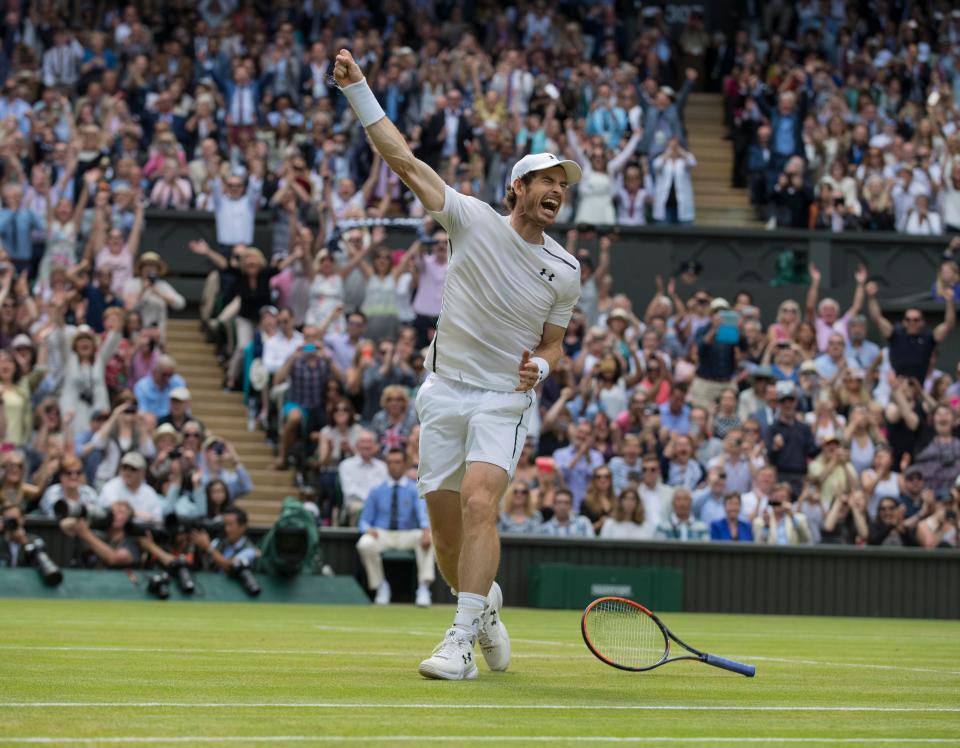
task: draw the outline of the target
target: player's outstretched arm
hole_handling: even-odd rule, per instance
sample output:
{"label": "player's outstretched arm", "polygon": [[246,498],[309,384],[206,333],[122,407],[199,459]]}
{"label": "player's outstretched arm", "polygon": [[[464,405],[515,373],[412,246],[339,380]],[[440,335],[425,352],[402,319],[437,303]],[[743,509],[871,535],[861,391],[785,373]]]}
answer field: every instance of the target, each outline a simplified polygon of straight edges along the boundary
{"label": "player's outstretched arm", "polygon": [[361,70],[348,50],[342,48],[335,59],[334,78],[347,98],[367,132],[373,145],[390,167],[417,196],[427,210],[438,211],[443,209],[445,184],[438,174],[425,163],[416,158],[402,135],[393,123],[386,116],[370,90]]}

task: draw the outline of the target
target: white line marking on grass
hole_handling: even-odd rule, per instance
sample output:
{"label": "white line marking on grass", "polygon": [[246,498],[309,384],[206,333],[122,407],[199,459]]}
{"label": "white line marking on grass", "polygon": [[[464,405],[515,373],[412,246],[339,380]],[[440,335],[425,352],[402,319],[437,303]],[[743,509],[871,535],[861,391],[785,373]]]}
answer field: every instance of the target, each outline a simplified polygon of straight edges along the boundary
{"label": "white line marking on grass", "polygon": [[585,704],[581,705],[561,704],[491,704],[377,703],[288,702],[284,703],[230,703],[164,702],[156,701],[134,702],[69,702],[0,702],[0,708],[98,708],[107,707],[130,708],[215,709],[377,709],[392,710],[415,709],[444,709],[546,711],[587,711],[592,710],[621,711],[784,712],[831,712],[854,713],[874,712],[889,713],[960,713],[960,707],[835,706],[795,705],[776,706],[772,705],[747,706],[743,705],[631,705]]}
{"label": "white line marking on grass", "polygon": [[166,743],[325,742],[456,742],[465,745],[477,742],[498,742],[549,743],[553,742],[642,744],[647,743],[744,743],[843,744],[955,744],[955,738],[904,738],[882,737],[861,738],[843,737],[764,737],[760,736],[724,737],[695,736],[691,737],[663,736],[554,736],[534,735],[520,736],[473,735],[467,736],[439,735],[373,735],[369,736],[299,735],[271,735],[267,736],[140,736],[83,738],[47,737],[0,737],[0,743],[35,744],[88,743],[100,744],[137,743]]}
{"label": "white line marking on grass", "polygon": [[872,663],[857,663],[786,658],[750,655],[732,655],[730,656],[753,660],[826,667],[833,666],[839,667],[869,669],[916,672],[938,674],[945,675],[960,676],[960,671],[954,671],[938,669],[913,667]]}
{"label": "white line marking on grass", "polygon": [[[392,633],[435,638],[438,632],[434,631],[399,628],[368,627],[356,626],[352,627],[314,624],[313,628],[319,630],[350,633],[355,634],[360,630],[375,631],[383,633]],[[554,646],[579,647],[583,645],[577,642],[515,638],[511,638],[513,642]]]}

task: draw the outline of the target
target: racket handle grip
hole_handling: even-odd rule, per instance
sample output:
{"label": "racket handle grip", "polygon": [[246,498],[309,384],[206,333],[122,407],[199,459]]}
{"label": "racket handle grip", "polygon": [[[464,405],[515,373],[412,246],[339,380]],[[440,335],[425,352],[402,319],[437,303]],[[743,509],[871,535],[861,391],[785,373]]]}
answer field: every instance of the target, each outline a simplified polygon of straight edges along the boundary
{"label": "racket handle grip", "polygon": [[754,666],[741,663],[711,654],[706,654],[705,662],[710,665],[737,673],[749,677],[753,677],[756,670]]}

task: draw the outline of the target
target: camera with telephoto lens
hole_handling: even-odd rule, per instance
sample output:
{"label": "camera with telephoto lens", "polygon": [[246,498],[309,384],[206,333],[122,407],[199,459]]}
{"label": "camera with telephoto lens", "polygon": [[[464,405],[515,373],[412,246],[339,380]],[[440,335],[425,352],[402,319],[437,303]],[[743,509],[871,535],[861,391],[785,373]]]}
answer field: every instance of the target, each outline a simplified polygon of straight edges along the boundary
{"label": "camera with telephoto lens", "polygon": [[147,588],[149,593],[156,595],[160,600],[166,600],[170,594],[170,583],[171,579],[169,574],[165,570],[151,575],[148,579],[148,584]]}
{"label": "camera with telephoto lens", "polygon": [[166,566],[166,570],[169,575],[176,579],[177,584],[182,592],[189,595],[194,593],[195,589],[195,584],[187,561],[182,557],[178,557],[172,561]]}
{"label": "camera with telephoto lens", "polygon": [[71,502],[64,498],[61,498],[53,504],[53,511],[57,520],[61,520],[67,518],[87,518],[89,513],[86,505],[80,502]]}
{"label": "camera with telephoto lens", "polygon": [[45,544],[41,538],[33,538],[23,548],[24,555],[27,561],[37,569],[44,584],[51,587],[58,586],[62,581],[62,573],[59,567],[48,556],[45,549]]}
{"label": "camera with telephoto lens", "polygon": [[238,580],[248,595],[254,597],[260,595],[261,589],[252,571],[250,562],[246,560],[238,560],[233,563],[230,574],[234,578]]}
{"label": "camera with telephoto lens", "polygon": [[204,517],[187,517],[173,513],[166,516],[164,522],[164,528],[167,535],[171,538],[178,534],[183,534],[198,530],[206,532],[211,539],[218,537],[222,534],[223,526],[223,517],[208,518]]}
{"label": "camera with telephoto lens", "polygon": [[19,527],[19,523],[17,518],[8,516],[4,518],[3,527],[3,532],[15,532]]}
{"label": "camera with telephoto lens", "polygon": [[[79,516],[86,519],[92,530],[107,531],[112,527],[114,518],[112,509],[108,508],[87,506]],[[131,518],[123,527],[125,534],[133,538],[145,537],[147,533],[157,529],[154,525]]]}

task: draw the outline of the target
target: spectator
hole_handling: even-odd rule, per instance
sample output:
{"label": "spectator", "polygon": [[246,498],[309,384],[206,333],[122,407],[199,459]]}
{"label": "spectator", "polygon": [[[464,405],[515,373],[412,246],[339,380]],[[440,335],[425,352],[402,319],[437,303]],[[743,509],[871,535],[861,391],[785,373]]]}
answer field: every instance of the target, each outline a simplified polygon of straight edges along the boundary
{"label": "spectator", "polygon": [[587,517],[579,514],[573,514],[573,495],[569,490],[561,488],[555,491],[553,505],[553,516],[538,527],[539,534],[551,537],[584,538],[594,537],[593,525]]}
{"label": "spectator", "polygon": [[915,456],[914,465],[922,470],[925,484],[936,496],[947,495],[952,487],[960,466],[960,439],[954,435],[954,413],[948,405],[938,405],[932,414],[933,437]]}
{"label": "spectator", "polygon": [[239,458],[237,451],[231,443],[214,435],[209,435],[203,443],[203,467],[198,481],[194,481],[196,486],[203,488],[209,483],[214,480],[222,481],[227,487],[230,500],[235,501],[250,492],[253,488],[253,484],[249,474]]}
{"label": "spectator", "polygon": [[659,407],[660,414],[661,430],[668,435],[687,435],[690,430],[690,407],[686,401],[688,389],[685,383],[674,383],[668,401]]}
{"label": "spectator", "polygon": [[366,572],[368,588],[375,593],[375,603],[382,605],[389,604],[392,592],[389,584],[383,576],[382,552],[391,549],[412,550],[416,553],[418,585],[415,602],[420,607],[427,607],[433,602],[429,587],[435,579],[435,562],[426,503],[419,495],[413,482],[405,476],[407,468],[406,455],[402,449],[394,448],[387,453],[388,479],[373,489],[364,504],[358,526],[362,534],[357,544],[357,550]]}
{"label": "spectator", "polygon": [[411,431],[416,424],[416,414],[410,407],[410,399],[406,389],[398,384],[391,384],[383,389],[380,399],[381,410],[374,416],[371,422],[371,427],[376,434],[382,454],[386,454],[391,449],[405,447]]}
{"label": "spectator", "polygon": [[152,487],[147,484],[145,480],[147,465],[145,458],[137,452],[127,452],[120,461],[120,474],[106,482],[100,491],[98,501],[101,506],[110,506],[114,507],[118,504],[125,504],[130,510],[133,517],[150,522],[159,522],[162,518],[162,507],[161,500]]}
{"label": "spectator", "polygon": [[622,436],[622,456],[615,456],[610,459],[608,466],[612,476],[612,489],[618,495],[625,489],[629,487],[636,487],[641,481],[642,473],[641,458],[642,446],[639,436],[635,434],[629,433]]}
{"label": "spectator", "polygon": [[776,420],[769,428],[765,436],[766,449],[772,463],[777,469],[779,479],[786,482],[799,491],[803,477],[807,471],[807,459],[815,456],[818,450],[811,429],[796,415],[796,389],[792,383],[782,382],[777,385],[778,416]]}
{"label": "spectator", "polygon": [[709,528],[702,522],[694,518],[691,513],[692,499],[690,492],[685,488],[680,487],[674,492],[672,503],[672,510],[666,519],[657,526],[655,537],[659,539],[685,541],[703,541],[709,538]]}
{"label": "spectator", "polygon": [[716,541],[753,542],[752,528],[751,523],[740,519],[741,513],[741,502],[740,495],[734,491],[724,496],[724,517],[714,520],[710,525],[710,539]]}
{"label": "spectator", "polygon": [[885,318],[880,305],[876,297],[878,288],[876,282],[869,282],[865,287],[870,315],[881,334],[889,343],[890,364],[897,375],[924,381],[936,346],[944,340],[956,325],[956,314],[953,298],[948,296],[945,301],[945,317],[943,322],[936,326],[932,332],[924,329],[925,321],[922,311],[916,308],[908,308],[904,314],[902,324],[894,325]]}
{"label": "spectator", "polygon": [[[617,223],[614,200],[619,176],[635,152],[641,138],[636,132],[622,149],[608,160],[606,148],[615,148],[620,142],[620,137],[616,135],[614,143],[607,140],[606,147],[601,143],[591,144],[589,155],[580,145],[577,133],[572,128],[572,121],[568,121],[566,135],[569,152],[574,160],[582,166],[583,175],[578,185],[578,202],[575,220],[578,224],[597,225],[611,225]],[[594,117],[607,110],[603,108],[594,110],[588,120],[587,135],[597,135],[591,130],[590,123]]]}
{"label": "spectator", "polygon": [[708,527],[712,525],[714,521],[721,520],[725,515],[725,500],[728,490],[726,483],[727,476],[725,471],[721,468],[713,468],[708,473],[706,485],[702,488],[693,493],[693,512],[697,519]]}
{"label": "spectator", "polygon": [[[244,177],[232,173],[224,181],[218,176],[211,181],[216,227],[216,234],[221,253],[225,255],[229,254],[235,245],[249,246],[253,244],[254,236],[254,219],[262,188],[262,179],[256,174],[251,174],[245,190]],[[238,73],[245,68],[238,66]]]}
{"label": "spectator", "polygon": [[867,542],[869,531],[865,497],[862,491],[856,490],[849,493],[842,493],[835,496],[823,521],[820,542],[834,544],[855,545],[862,545]]}
{"label": "spectator", "polygon": [[910,546],[915,545],[915,535],[904,525],[904,509],[893,497],[885,497],[878,502],[877,516],[870,523],[867,545],[904,546]]}
{"label": "spectator", "polygon": [[81,558],[81,565],[90,567],[99,566],[110,568],[131,568],[137,566],[140,560],[141,550],[136,540],[127,534],[127,525],[134,517],[134,509],[127,501],[117,500],[108,504],[110,521],[109,527],[103,531],[92,531],[85,519],[70,517],[60,520],[60,529],[67,536],[76,538],[83,543],[78,548]]}
{"label": "spectator", "polygon": [[794,511],[791,498],[791,488],[789,483],[783,482],[776,485],[772,492],[768,508],[753,521],[753,535],[757,542],[772,545],[804,545],[811,543],[811,536],[806,517]]}
{"label": "spectator", "polygon": [[157,420],[158,426],[162,426],[167,424],[173,427],[174,431],[178,433],[182,432],[188,423],[192,422],[191,405],[192,396],[188,387],[176,387],[170,393],[170,412]]}
{"label": "spectator", "polygon": [[138,406],[143,411],[159,419],[169,415],[171,394],[175,389],[186,387],[186,382],[180,375],[176,374],[176,362],[170,355],[163,355],[158,358],[157,363],[151,375],[140,379],[134,388]]}
{"label": "spectator", "polygon": [[442,292],[448,269],[448,248],[446,231],[436,231],[426,239],[422,239],[410,249],[417,248],[413,255],[418,274],[417,290],[412,303],[412,308],[416,316],[414,322],[417,333],[416,347],[422,348],[432,341],[441,310]]}
{"label": "spectator", "polygon": [[15,449],[4,454],[0,463],[2,470],[2,479],[0,479],[0,505],[16,505],[26,512],[41,496],[42,488],[32,484],[27,480],[26,459],[22,451]]}
{"label": "spectator", "polygon": [[618,494],[612,515],[603,523],[599,536],[604,539],[623,540],[648,540],[652,538],[656,529],[657,521],[654,517],[646,518],[644,505],[635,489],[629,488]]}
{"label": "spectator", "polygon": [[587,488],[581,507],[581,513],[591,521],[595,535],[599,534],[605,522],[609,520],[617,500],[617,495],[613,490],[611,470],[606,466],[601,466],[594,470]]}
{"label": "spectator", "polygon": [[342,509],[339,519],[341,524],[351,526],[355,525],[369,495],[373,488],[387,480],[387,465],[376,457],[377,451],[376,435],[369,431],[362,431],[356,439],[355,454],[343,460],[338,467],[339,480],[342,494]]}
{"label": "spectator", "polygon": [[644,136],[638,149],[652,161],[666,150],[670,141],[676,139],[682,147],[686,148],[686,135],[683,123],[683,113],[687,98],[697,77],[697,71],[691,68],[686,70],[686,79],[678,94],[668,86],[661,86],[651,94],[650,88],[655,88],[655,82],[650,78],[640,89],[640,103],[644,115],[643,130]]}
{"label": "spectator", "polygon": [[667,458],[667,465],[664,471],[667,477],[666,482],[668,486],[685,488],[689,491],[698,486],[705,476],[705,469],[693,458],[694,446],[690,437],[682,434],[678,434],[671,437],[663,452],[664,457]]}
{"label": "spectator", "polygon": [[502,508],[498,520],[498,531],[502,533],[525,534],[536,534],[543,523],[543,516],[533,503],[531,489],[525,484],[515,481],[504,496],[501,504]]}
{"label": "spectator", "polygon": [[208,568],[212,571],[220,573],[230,573],[240,564],[253,565],[259,556],[259,551],[247,535],[248,518],[245,510],[231,506],[223,511],[223,536],[211,540],[206,530],[196,529],[191,532],[190,539],[197,549],[203,552]]}
{"label": "spectator", "polygon": [[865,371],[872,367],[880,355],[880,347],[875,343],[866,339],[867,327],[867,322],[865,317],[859,314],[850,316],[847,326],[847,332],[849,341],[845,348],[845,354],[849,368]]}
{"label": "spectator", "polygon": [[54,517],[57,504],[62,501],[66,503],[67,513],[73,517],[79,509],[90,510],[96,507],[99,503],[96,491],[85,483],[85,477],[82,461],[71,455],[67,455],[60,461],[59,482],[49,486],[44,492],[39,505],[39,510],[44,516]]}
{"label": "spectator", "polygon": [[734,339],[728,338],[723,317],[724,313],[729,312],[730,305],[724,298],[715,298],[710,304],[710,324],[700,329],[696,334],[698,368],[696,377],[690,390],[690,398],[693,403],[712,411],[721,395],[729,387],[735,373],[739,354],[745,347],[738,333],[734,331]]}
{"label": "spectator", "polygon": [[[14,504],[4,504],[0,513],[3,523],[0,539],[0,568],[14,568],[27,565],[28,561],[23,551],[24,546],[29,542],[25,530],[23,509],[18,505]],[[12,527],[8,526],[10,522],[14,523]]]}
{"label": "spectator", "polygon": [[695,209],[692,182],[690,172],[697,164],[696,158],[680,144],[680,140],[675,137],[670,139],[664,151],[651,160],[651,167],[655,188],[653,203],[653,218],[655,222],[671,224],[691,224],[695,217]]}
{"label": "spectator", "polygon": [[140,316],[144,328],[158,328],[159,338],[162,342],[166,337],[166,326],[169,309],[182,310],[186,304],[185,298],[161,277],[167,274],[167,263],[155,252],[146,252],[137,259],[135,269],[135,276],[125,283],[123,291],[125,309],[136,311]]}
{"label": "spectator", "polygon": [[574,513],[579,513],[588,485],[590,478],[595,470],[604,464],[603,456],[595,447],[595,438],[593,426],[589,421],[582,420],[572,429],[572,437],[569,446],[561,448],[553,453],[553,459],[573,500],[572,509]]}
{"label": "spectator", "polygon": [[942,496],[931,513],[917,524],[916,531],[916,538],[919,545],[925,548],[956,548],[960,543],[960,526],[958,526],[958,496],[960,492],[955,484],[952,493],[947,493]]}

